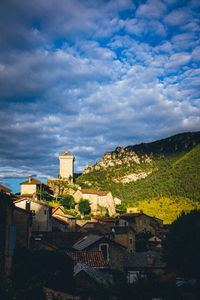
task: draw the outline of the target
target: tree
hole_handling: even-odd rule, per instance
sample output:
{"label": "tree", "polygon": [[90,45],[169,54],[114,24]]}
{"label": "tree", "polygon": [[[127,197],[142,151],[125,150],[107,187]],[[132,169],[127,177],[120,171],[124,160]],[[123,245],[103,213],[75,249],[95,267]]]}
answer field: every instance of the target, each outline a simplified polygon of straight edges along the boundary
{"label": "tree", "polygon": [[74,199],[72,195],[62,194],[63,195],[58,195],[58,199],[60,202],[60,203],[64,208],[69,209],[73,209],[75,207],[75,203]]}
{"label": "tree", "polygon": [[173,222],[170,228],[169,234],[167,236],[165,247],[165,254],[169,267],[184,276],[188,277],[192,277],[199,278],[200,276],[199,270],[200,270],[200,217],[200,210],[194,210],[186,214],[184,213]]}
{"label": "tree", "polygon": [[140,232],[136,234],[136,241],[135,239],[136,247],[136,251],[139,252],[147,251],[147,249],[148,239],[153,235],[149,232]]}
{"label": "tree", "polygon": [[46,191],[42,191],[38,190],[37,192],[36,190],[36,195],[38,196],[39,200],[50,201],[52,200],[52,196]]}
{"label": "tree", "polygon": [[118,210],[120,214],[122,214],[126,213],[127,207],[126,203],[123,202],[123,203],[116,205],[116,209]]}
{"label": "tree", "polygon": [[91,211],[90,204],[89,200],[85,199],[81,199],[78,205],[78,210],[79,210],[81,214],[85,215],[90,213]]}

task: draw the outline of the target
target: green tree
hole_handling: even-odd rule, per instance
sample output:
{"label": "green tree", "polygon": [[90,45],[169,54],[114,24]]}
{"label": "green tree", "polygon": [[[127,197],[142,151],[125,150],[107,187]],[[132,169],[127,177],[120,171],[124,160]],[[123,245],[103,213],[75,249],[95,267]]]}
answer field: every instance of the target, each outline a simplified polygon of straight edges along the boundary
{"label": "green tree", "polygon": [[126,213],[127,207],[126,203],[123,202],[123,203],[116,205],[116,209],[118,210],[120,214],[122,214]]}
{"label": "green tree", "polygon": [[193,277],[200,278],[200,272],[199,274],[200,266],[200,214],[200,210],[194,210],[186,214],[184,213],[173,222],[170,228],[169,234],[167,236],[165,247],[165,254],[169,267],[175,271],[187,277]]}
{"label": "green tree", "polygon": [[90,213],[91,211],[90,203],[89,200],[85,199],[81,199],[78,205],[78,210],[79,210],[81,214],[86,215]]}
{"label": "green tree", "polygon": [[60,194],[62,195],[58,195],[58,200],[63,207],[67,209],[73,209],[75,207],[75,203],[74,199],[72,195],[64,194]]}
{"label": "green tree", "polygon": [[51,201],[52,200],[52,196],[46,191],[42,191],[38,190],[36,193],[37,195],[39,200],[47,201]]}

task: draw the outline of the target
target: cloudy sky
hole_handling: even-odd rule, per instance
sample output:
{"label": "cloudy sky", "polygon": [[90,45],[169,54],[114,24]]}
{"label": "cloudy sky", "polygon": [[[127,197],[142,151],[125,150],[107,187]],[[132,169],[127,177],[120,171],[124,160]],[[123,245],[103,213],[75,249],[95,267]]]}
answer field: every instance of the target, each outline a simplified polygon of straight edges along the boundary
{"label": "cloudy sky", "polygon": [[111,151],[117,146],[123,146],[160,139],[180,132],[200,130],[200,107],[199,97],[200,75],[200,20],[199,16],[200,0],[183,1],[169,0],[34,0],[1,0],[0,9],[0,131],[0,176],[25,176],[32,174],[58,176],[58,153],[69,149],[76,157],[76,171],[81,171],[86,164],[93,164],[107,151]]}

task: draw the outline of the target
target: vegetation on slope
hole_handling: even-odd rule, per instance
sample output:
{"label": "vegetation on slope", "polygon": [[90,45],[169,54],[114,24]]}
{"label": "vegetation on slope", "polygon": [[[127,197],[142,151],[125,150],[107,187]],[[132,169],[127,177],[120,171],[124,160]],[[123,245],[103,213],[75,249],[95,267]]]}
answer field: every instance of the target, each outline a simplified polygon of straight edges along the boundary
{"label": "vegetation on slope", "polygon": [[[120,165],[112,166],[105,168],[94,169],[90,172],[81,176],[77,179],[77,183],[84,187],[102,190],[110,190],[114,196],[119,197],[128,205],[141,207],[143,201],[147,201],[148,205],[148,210],[154,215],[159,217],[159,210],[156,209],[156,200],[159,206],[164,204],[163,199],[170,199],[165,203],[166,209],[170,214],[169,218],[162,217],[167,223],[172,221],[183,210],[188,211],[195,208],[195,202],[200,200],[200,137],[200,132],[194,133],[186,133],[174,136],[167,139],[147,144],[142,144],[134,146],[129,146],[125,148],[136,152],[139,158],[149,154],[149,161],[145,161],[141,159],[139,164],[134,162]],[[127,183],[119,182],[124,175],[140,172],[151,173],[145,178]],[[171,208],[173,201],[176,207],[176,200],[179,204],[180,210]],[[117,150],[115,155],[119,155],[119,150]]]}

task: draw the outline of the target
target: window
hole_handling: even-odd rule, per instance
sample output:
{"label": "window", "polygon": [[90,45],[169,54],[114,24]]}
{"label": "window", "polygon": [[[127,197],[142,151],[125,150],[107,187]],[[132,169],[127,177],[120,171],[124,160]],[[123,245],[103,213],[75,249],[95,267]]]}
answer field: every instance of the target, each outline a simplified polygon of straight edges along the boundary
{"label": "window", "polygon": [[109,256],[108,249],[109,245],[107,244],[100,244],[99,246],[99,250],[102,251],[104,258],[108,261],[109,260]]}
{"label": "window", "polygon": [[44,215],[48,214],[47,213],[46,209],[45,211],[44,209]]}
{"label": "window", "polygon": [[129,240],[130,245],[132,245],[132,241],[133,242],[131,237]]}

